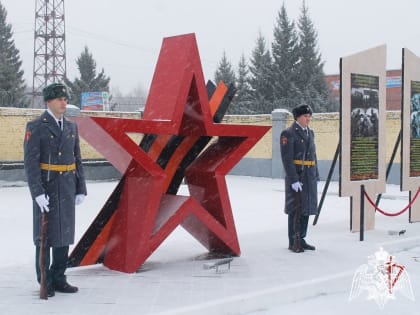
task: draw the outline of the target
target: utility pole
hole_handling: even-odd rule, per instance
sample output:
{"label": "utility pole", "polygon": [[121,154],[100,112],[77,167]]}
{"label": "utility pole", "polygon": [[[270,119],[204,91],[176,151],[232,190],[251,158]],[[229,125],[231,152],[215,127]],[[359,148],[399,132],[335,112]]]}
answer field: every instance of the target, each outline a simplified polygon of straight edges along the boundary
{"label": "utility pole", "polygon": [[43,107],[43,102],[41,97],[43,88],[52,83],[64,81],[66,74],[65,27],[64,0],[36,0],[35,11],[35,24],[34,47],[33,79],[32,100],[32,107],[35,108]]}

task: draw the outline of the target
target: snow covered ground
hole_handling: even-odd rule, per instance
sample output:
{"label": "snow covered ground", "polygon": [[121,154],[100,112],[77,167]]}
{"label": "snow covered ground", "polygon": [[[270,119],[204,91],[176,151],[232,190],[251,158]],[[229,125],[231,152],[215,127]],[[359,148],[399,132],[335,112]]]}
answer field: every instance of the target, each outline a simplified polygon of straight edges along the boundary
{"label": "snow covered ground", "polygon": [[[261,315],[284,314],[420,314],[420,286],[420,251],[420,223],[408,224],[408,214],[393,218],[376,215],[376,230],[365,232],[365,242],[359,242],[359,234],[349,232],[349,198],[338,198],[338,183],[332,182],[317,226],[310,225],[307,241],[317,246],[317,251],[298,254],[292,253],[287,249],[287,216],[283,214],[284,192],[284,181],[279,179],[228,176],[227,181],[242,254],[233,259],[230,270],[223,268],[217,272],[213,269],[204,269],[206,251],[200,244],[181,228],[177,229],[146,262],[138,273],[128,274],[112,271],[101,265],[68,269],[68,281],[80,287],[77,294],[58,294],[47,301],[38,299],[39,289],[35,279],[31,205],[28,188],[18,183],[11,188],[9,183],[0,182],[0,250],[0,314],[223,314],[252,314]],[[410,276],[415,298],[413,302],[402,295],[396,294],[396,299],[388,301],[382,311],[373,300],[366,300],[367,292],[350,302],[349,297],[354,273],[359,266],[367,263],[367,257],[377,251],[380,246],[393,255],[398,263],[404,265]],[[117,182],[88,182],[88,198],[77,210],[77,239],[83,234]],[[400,192],[398,186],[388,185],[380,205],[384,210],[395,211],[402,209],[408,203],[407,192]],[[407,230],[403,235],[389,235],[390,231]],[[183,185],[181,193],[187,194],[187,189]],[[319,188],[320,193],[324,184],[320,182]]]}

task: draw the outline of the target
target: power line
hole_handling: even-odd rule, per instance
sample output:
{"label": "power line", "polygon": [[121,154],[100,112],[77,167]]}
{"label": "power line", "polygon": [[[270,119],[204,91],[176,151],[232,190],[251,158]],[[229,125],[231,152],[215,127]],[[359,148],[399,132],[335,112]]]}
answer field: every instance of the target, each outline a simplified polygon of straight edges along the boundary
{"label": "power line", "polygon": [[73,33],[78,34],[90,39],[99,40],[112,43],[116,45],[121,46],[127,48],[138,49],[148,53],[154,54],[155,52],[143,46],[138,45],[130,42],[120,40],[116,40],[108,36],[106,36],[102,34],[95,33],[78,28],[67,26],[69,32],[70,30],[70,33],[75,32]]}

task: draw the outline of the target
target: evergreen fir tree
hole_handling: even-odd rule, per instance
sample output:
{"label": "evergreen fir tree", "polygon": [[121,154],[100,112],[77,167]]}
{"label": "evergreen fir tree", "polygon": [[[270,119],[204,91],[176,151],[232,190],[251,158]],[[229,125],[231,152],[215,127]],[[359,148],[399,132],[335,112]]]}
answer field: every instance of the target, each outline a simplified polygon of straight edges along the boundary
{"label": "evergreen fir tree", "polygon": [[226,52],[224,51],[221,59],[215,72],[215,76],[214,78],[216,85],[220,82],[218,81],[222,81],[227,85],[225,86],[229,86],[229,84],[234,84],[236,87],[236,77],[231,62],[227,59]]}
{"label": "evergreen fir tree", "polygon": [[7,16],[7,12],[4,6],[0,2],[0,106],[11,107],[26,107],[29,105],[29,101],[25,95],[26,86],[23,77],[24,71],[21,70],[22,62],[19,55],[19,51],[15,46],[13,38],[12,26],[6,22]]}
{"label": "evergreen fir tree", "polygon": [[265,39],[260,32],[256,41],[256,45],[251,56],[249,68],[250,75],[249,82],[251,91],[250,91],[252,103],[249,108],[252,113],[262,114],[263,113],[271,113],[273,109],[273,83],[272,60],[271,56],[266,44]]}
{"label": "evergreen fir tree", "polygon": [[281,108],[285,108],[290,110],[301,102],[301,96],[295,83],[296,81],[296,72],[299,60],[298,48],[298,38],[294,22],[289,20],[284,3],[283,3],[276,20],[276,24],[274,28],[274,39],[272,44],[273,66],[274,73],[273,77],[274,95],[276,106]]}
{"label": "evergreen fir tree", "polygon": [[109,92],[109,86],[110,78],[106,76],[103,68],[99,74],[96,74],[96,63],[92,55],[89,51],[87,46],[85,46],[84,50],[76,61],[76,63],[80,73],[80,78],[76,78],[72,83],[69,79],[65,79],[65,83],[68,85],[72,92],[70,96],[70,103],[80,106],[81,100],[81,92]]}
{"label": "evergreen fir tree", "polygon": [[227,114],[248,114],[252,113],[252,109],[250,108],[251,104],[251,92],[249,82],[248,74],[249,72],[247,63],[244,55],[242,54],[238,65],[237,80],[237,90],[236,95],[232,102]]}
{"label": "evergreen fir tree", "polygon": [[314,111],[319,112],[326,111],[329,103],[329,91],[325,81],[325,75],[323,69],[323,63],[317,46],[317,33],[309,16],[308,9],[304,1],[303,2],[301,12],[298,22],[299,36],[299,57],[300,61],[297,68],[296,85],[302,93],[302,101],[312,107]]}

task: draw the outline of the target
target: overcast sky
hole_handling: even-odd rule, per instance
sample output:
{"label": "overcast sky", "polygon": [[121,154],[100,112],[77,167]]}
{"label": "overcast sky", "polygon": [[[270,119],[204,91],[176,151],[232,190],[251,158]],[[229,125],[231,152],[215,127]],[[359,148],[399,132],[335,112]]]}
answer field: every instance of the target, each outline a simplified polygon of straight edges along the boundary
{"label": "overcast sky", "polygon": [[[118,87],[124,94],[141,85],[147,91],[151,80],[163,37],[195,32],[197,38],[205,79],[213,79],[216,68],[224,50],[235,68],[242,53],[248,59],[255,46],[255,42],[259,32],[271,43],[275,21],[282,4],[282,0],[215,0],[211,1],[175,0],[66,0],[65,5],[67,70],[68,77],[72,80],[79,75],[75,61],[87,44],[97,64],[98,70],[104,68],[106,74],[111,77],[111,87]],[[401,69],[401,50],[404,46],[420,56],[420,0],[385,1],[381,0],[306,0],[310,16],[318,32],[318,46],[325,62],[324,71],[328,74],[339,73],[339,58],[383,44],[387,44],[388,69]],[[32,87],[35,0],[0,0],[8,12],[7,22],[13,25],[15,43],[20,52],[28,85]],[[285,0],[286,9],[290,19],[297,20],[302,2],[298,0]]]}

